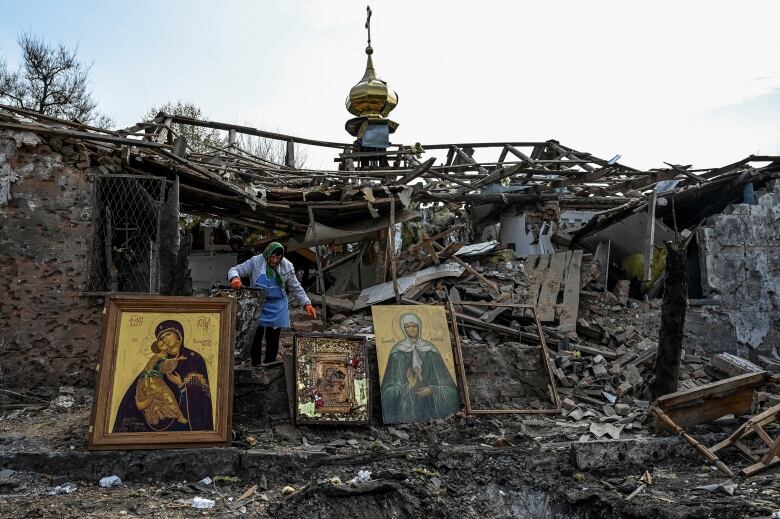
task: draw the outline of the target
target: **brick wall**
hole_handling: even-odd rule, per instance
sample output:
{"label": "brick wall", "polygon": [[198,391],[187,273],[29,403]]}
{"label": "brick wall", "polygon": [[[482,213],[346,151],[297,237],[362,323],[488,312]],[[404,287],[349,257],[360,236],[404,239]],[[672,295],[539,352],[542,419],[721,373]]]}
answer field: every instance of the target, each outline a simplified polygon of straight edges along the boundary
{"label": "brick wall", "polygon": [[91,164],[83,144],[55,139],[44,141],[30,133],[0,132],[0,385],[7,387],[37,388],[92,384],[102,325],[102,299],[82,295],[87,280],[89,247],[92,235],[91,214],[91,187],[86,170]]}

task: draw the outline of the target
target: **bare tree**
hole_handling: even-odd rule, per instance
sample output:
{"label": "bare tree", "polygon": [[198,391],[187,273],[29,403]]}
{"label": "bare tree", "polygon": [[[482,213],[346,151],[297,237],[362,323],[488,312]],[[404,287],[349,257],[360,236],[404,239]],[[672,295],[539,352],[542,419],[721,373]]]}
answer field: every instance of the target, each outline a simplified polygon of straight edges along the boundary
{"label": "bare tree", "polygon": [[[228,144],[227,132],[214,129],[184,124],[173,123],[171,129],[174,134],[184,136],[190,149],[196,153],[212,153],[221,149],[228,149]],[[260,137],[238,134],[234,143],[234,147],[231,151],[239,153],[243,152],[251,156],[260,158],[278,164],[285,164],[286,142]],[[189,102],[179,100],[174,103],[170,101],[158,107],[151,107],[146,113],[143,120],[150,121],[158,117],[161,113],[202,120],[206,118],[199,106]],[[304,149],[298,145],[295,155],[294,167],[302,168],[306,161],[307,155]]]}
{"label": "bare tree", "polygon": [[[237,148],[253,156],[261,158],[280,165],[285,164],[287,151],[286,142],[278,140],[248,135],[239,135],[236,140],[235,144]],[[293,167],[300,169],[304,167],[308,157],[305,150],[302,146],[298,145],[295,150],[293,163]]]}
{"label": "bare tree", "polygon": [[108,116],[100,114],[88,88],[88,77],[92,66],[82,64],[77,58],[77,48],[70,49],[62,43],[52,46],[37,36],[25,33],[19,36],[17,41],[22,51],[22,59],[18,71],[11,72],[4,61],[0,63],[0,100],[16,106],[47,115],[61,118],[70,119],[103,127],[110,127],[113,123]]}
{"label": "bare tree", "polygon": [[[227,145],[226,139],[221,136],[219,131],[214,129],[182,124],[174,123],[171,128],[174,134],[184,136],[190,148],[197,153],[205,153],[213,151],[213,148],[219,148]],[[193,103],[179,100],[174,103],[170,101],[158,107],[153,106],[148,109],[143,119],[145,121],[150,121],[156,118],[161,113],[183,117],[190,117],[196,119],[203,119],[204,116],[201,109]]]}

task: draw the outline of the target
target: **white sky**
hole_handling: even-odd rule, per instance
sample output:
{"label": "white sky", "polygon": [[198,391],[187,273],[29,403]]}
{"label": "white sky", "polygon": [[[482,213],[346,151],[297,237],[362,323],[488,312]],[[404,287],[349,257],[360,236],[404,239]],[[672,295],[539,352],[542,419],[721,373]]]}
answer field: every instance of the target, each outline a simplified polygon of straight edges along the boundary
{"label": "white sky", "polygon": [[[608,159],[619,152],[623,164],[641,168],[663,167],[663,161],[706,167],[721,166],[752,153],[780,154],[780,43],[776,28],[780,13],[780,2],[752,2],[504,1],[382,1],[372,1],[372,41],[377,72],[399,95],[399,106],[390,116],[401,124],[393,143],[436,143],[558,139],[562,144]],[[12,66],[18,58],[16,34],[28,30],[52,40],[79,45],[79,57],[93,61],[92,90],[102,109],[124,127],[136,122],[150,106],[178,99],[196,102],[211,119],[245,124],[316,139],[350,142],[342,126],[350,116],[343,104],[350,87],[361,78],[365,64],[365,3],[349,0],[207,2],[203,1],[53,2],[6,0],[0,22],[0,53]],[[309,167],[335,167],[328,157],[310,152]]]}

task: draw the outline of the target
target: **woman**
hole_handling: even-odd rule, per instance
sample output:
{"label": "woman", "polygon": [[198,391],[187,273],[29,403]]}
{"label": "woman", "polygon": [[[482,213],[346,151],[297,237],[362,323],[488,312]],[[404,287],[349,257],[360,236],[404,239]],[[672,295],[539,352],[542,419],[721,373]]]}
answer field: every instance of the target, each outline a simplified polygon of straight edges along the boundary
{"label": "woman", "polygon": [[243,286],[240,278],[249,276],[253,287],[263,289],[267,295],[259,320],[258,326],[251,349],[252,366],[256,366],[261,364],[261,343],[264,335],[266,339],[265,364],[274,362],[277,358],[281,328],[290,328],[289,307],[287,295],[288,290],[293,294],[312,319],[316,319],[317,315],[315,310],[297,278],[292,263],[284,257],[284,248],[279,242],[272,242],[266,248],[263,253],[229,269],[227,276],[232,287],[238,290]]}
{"label": "woman", "polygon": [[160,323],[155,330],[155,337],[163,347],[169,359],[175,359],[175,366],[160,373],[161,379],[173,395],[180,412],[174,416],[162,417],[158,415],[153,418],[148,412],[148,407],[151,402],[147,385],[143,380],[151,375],[146,368],[130,385],[119,406],[114,425],[113,432],[205,431],[214,430],[212,404],[207,368],[204,359],[199,353],[184,346],[184,329],[180,322],[173,320],[167,320]]}

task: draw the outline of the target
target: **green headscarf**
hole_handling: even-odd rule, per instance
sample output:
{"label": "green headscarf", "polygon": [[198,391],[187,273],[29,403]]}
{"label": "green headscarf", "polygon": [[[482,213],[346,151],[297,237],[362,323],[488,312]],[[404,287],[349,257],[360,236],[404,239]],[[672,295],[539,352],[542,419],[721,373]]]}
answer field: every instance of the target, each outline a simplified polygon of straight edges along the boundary
{"label": "green headscarf", "polygon": [[284,254],[284,246],[278,242],[271,242],[265,249],[262,254],[266,262],[266,275],[269,280],[275,279],[278,285],[282,288],[284,288],[284,282],[277,269],[272,268],[269,263],[269,258],[277,251],[281,249],[283,256]]}

